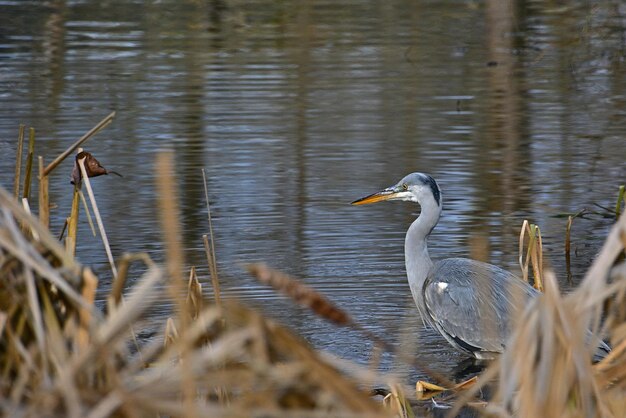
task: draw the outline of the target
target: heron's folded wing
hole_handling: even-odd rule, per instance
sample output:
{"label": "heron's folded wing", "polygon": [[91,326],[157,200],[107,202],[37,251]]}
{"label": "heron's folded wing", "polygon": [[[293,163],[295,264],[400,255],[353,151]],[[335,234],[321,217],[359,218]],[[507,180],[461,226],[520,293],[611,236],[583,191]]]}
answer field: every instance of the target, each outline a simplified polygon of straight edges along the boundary
{"label": "heron's folded wing", "polygon": [[510,323],[512,313],[523,307],[523,302],[532,292],[526,284],[508,272],[492,265],[467,259],[446,259],[436,265],[426,281],[424,288],[425,304],[432,319],[449,337],[481,351],[499,352],[503,350]]}

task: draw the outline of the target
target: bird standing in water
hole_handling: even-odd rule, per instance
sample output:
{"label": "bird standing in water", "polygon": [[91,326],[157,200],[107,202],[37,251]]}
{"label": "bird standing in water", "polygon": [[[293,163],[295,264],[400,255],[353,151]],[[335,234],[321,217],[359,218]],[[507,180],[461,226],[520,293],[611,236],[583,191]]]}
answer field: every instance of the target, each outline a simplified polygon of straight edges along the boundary
{"label": "bird standing in water", "polygon": [[520,314],[528,299],[540,294],[534,288],[511,273],[495,265],[464,258],[449,258],[433,263],[428,253],[427,239],[439,220],[442,210],[442,194],[436,182],[431,176],[421,173],[411,173],[393,186],[352,202],[355,206],[383,201],[398,200],[418,203],[421,207],[421,213],[408,229],[405,241],[405,260],[408,279],[413,298],[422,317],[428,324],[435,327],[452,346],[479,359],[490,358],[503,351],[512,320]]}

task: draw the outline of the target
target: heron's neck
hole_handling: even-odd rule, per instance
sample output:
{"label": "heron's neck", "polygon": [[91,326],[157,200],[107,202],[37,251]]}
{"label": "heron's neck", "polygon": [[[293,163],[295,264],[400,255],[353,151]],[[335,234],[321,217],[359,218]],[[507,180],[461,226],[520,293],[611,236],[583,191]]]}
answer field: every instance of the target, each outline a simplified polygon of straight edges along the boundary
{"label": "heron's neck", "polygon": [[423,307],[420,306],[422,288],[430,270],[433,265],[428,252],[427,243],[428,237],[440,218],[442,207],[436,203],[434,199],[430,199],[420,203],[421,207],[421,215],[412,223],[407,232],[405,242],[405,261],[408,279],[412,294],[420,311],[423,315]]}

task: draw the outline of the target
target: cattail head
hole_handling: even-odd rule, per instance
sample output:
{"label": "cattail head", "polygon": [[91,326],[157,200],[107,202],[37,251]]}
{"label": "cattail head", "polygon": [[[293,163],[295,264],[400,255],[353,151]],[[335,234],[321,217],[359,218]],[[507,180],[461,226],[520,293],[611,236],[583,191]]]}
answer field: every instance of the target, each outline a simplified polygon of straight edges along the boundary
{"label": "cattail head", "polygon": [[255,263],[247,266],[247,270],[259,281],[270,286],[293,299],[296,303],[308,308],[318,315],[338,325],[343,326],[352,324],[352,320],[346,312],[337,307],[314,289],[298,281],[285,273],[270,268],[266,265],[262,263]]}

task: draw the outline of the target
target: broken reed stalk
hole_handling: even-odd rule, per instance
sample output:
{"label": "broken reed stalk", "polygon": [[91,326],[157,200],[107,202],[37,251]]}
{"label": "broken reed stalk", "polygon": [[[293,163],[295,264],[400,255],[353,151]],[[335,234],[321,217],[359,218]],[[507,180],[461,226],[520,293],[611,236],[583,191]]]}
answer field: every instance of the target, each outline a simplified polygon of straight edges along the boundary
{"label": "broken reed stalk", "polygon": [[[542,277],[543,263],[543,254],[541,233],[539,227],[524,220],[520,233],[519,242],[519,262],[524,281],[529,282],[528,271],[531,264],[533,268],[533,285],[537,290],[542,291],[543,289]],[[528,234],[528,247],[526,253],[526,257],[524,260],[524,244],[526,234]]]}
{"label": "broken reed stalk", "polygon": [[566,225],[565,244],[565,252],[567,263],[568,264],[569,264],[571,249],[571,229],[573,221],[572,215],[568,216],[568,220]]}
{"label": "broken reed stalk", "polygon": [[215,302],[218,308],[221,306],[221,299],[219,279],[218,279],[214,256],[212,250],[212,246],[207,235],[206,234],[202,235],[206,255],[210,273],[214,296]]}
{"label": "broken reed stalk", "polygon": [[50,212],[49,203],[49,190],[48,186],[49,180],[48,176],[44,175],[44,161],[42,156],[38,156],[39,168],[39,217],[40,221],[45,228],[49,228],[49,216]]}
{"label": "broken reed stalk", "polygon": [[15,172],[13,192],[13,195],[16,200],[19,198],[20,186],[21,174],[23,147],[25,125],[21,124],[19,126],[18,138]]}
{"label": "broken reed stalk", "polygon": [[220,289],[217,265],[215,251],[215,244],[212,223],[212,219],[209,198],[206,174],[204,169],[202,169],[203,182],[207,209],[207,214],[209,229],[209,237],[205,234],[203,236],[203,240],[209,268],[215,300],[218,308],[221,306],[220,295]]}
{"label": "broken reed stalk", "polygon": [[573,224],[573,220],[581,216],[585,213],[586,209],[581,210],[573,215],[568,215],[568,220],[566,225],[565,242],[565,251],[566,271],[567,279],[570,284],[572,282],[571,265],[571,229]]}
{"label": "broken reed stalk", "polygon": [[393,412],[396,417],[403,418],[415,418],[415,415],[409,401],[404,393],[404,390],[401,385],[397,384],[392,384],[390,387],[390,393],[385,397],[383,401],[386,406]]}
{"label": "broken reed stalk", "polygon": [[44,171],[44,175],[49,175],[51,171],[55,169],[60,163],[77,149],[80,145],[103,129],[110,124],[115,116],[116,112],[112,112],[86,133],[78,140],[68,148],[47,166]]}
{"label": "broken reed stalk", "polygon": [[626,202],[625,190],[626,186],[624,185],[620,185],[617,199],[616,203],[615,214],[616,220],[620,217],[622,201],[626,204]]}
{"label": "broken reed stalk", "polygon": [[83,180],[85,184],[88,194],[99,229],[101,237],[114,278],[118,277],[117,276],[117,269],[115,265],[110,247],[108,240],[95,198],[89,179],[87,175],[84,163],[84,158],[78,161],[79,166],[83,176]]}
{"label": "broken reed stalk", "polygon": [[201,311],[203,306],[202,287],[199,281],[197,276],[195,267],[191,266],[187,289],[187,294],[186,303],[192,320],[197,319]]}
{"label": "broken reed stalk", "polygon": [[[30,215],[32,215],[28,199],[24,198],[22,198],[22,204],[25,211]],[[39,238],[37,232],[31,229],[30,232],[35,240],[39,240],[37,239]]]}
{"label": "broken reed stalk", "polygon": [[[188,308],[183,297],[184,287],[182,273],[184,261],[180,239],[181,235],[180,231],[178,202],[173,174],[174,170],[174,158],[172,152],[162,152],[157,155],[157,187],[158,191],[161,223],[166,249],[167,268],[170,279],[168,288],[172,298],[176,304],[181,328],[179,333],[185,335],[189,326]],[[185,416],[193,418],[199,415],[195,404],[196,386],[190,361],[191,349],[188,345],[182,345],[181,350],[181,362],[183,405]],[[82,172],[85,180],[86,180],[86,173]]]}
{"label": "broken reed stalk", "polygon": [[29,199],[30,195],[31,182],[33,159],[34,155],[35,133],[35,129],[31,127],[29,130],[29,144],[26,164],[26,168],[23,189],[23,198]]}
{"label": "broken reed stalk", "polygon": [[164,348],[168,348],[174,345],[179,338],[179,334],[174,321],[170,316],[166,321],[165,334],[164,333],[163,344]]}
{"label": "broken reed stalk", "polygon": [[77,242],[78,221],[79,217],[80,201],[80,189],[74,184],[72,203],[70,215],[67,221],[67,234],[65,242],[66,251],[73,256],[75,255]]}

